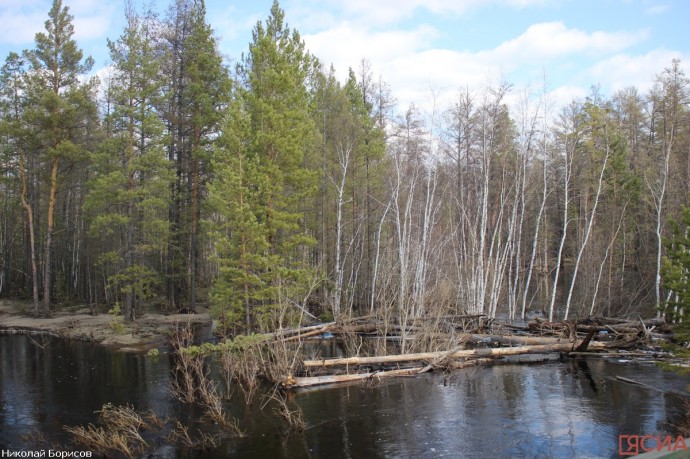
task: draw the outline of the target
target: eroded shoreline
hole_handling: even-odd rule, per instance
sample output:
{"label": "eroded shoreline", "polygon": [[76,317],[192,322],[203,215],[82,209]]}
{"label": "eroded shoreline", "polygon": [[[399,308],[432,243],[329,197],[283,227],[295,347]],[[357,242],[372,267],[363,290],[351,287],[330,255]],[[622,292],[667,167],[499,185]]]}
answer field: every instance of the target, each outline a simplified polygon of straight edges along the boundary
{"label": "eroded shoreline", "polygon": [[26,312],[31,306],[27,303],[6,299],[0,301],[0,334],[20,334],[43,335],[96,343],[116,348],[122,351],[141,352],[163,345],[169,331],[180,325],[202,326],[211,324],[211,319],[207,311],[201,311],[196,314],[144,314],[132,324],[113,327],[114,316],[107,314],[99,314],[91,315],[88,308],[74,309],[69,311],[57,310],[48,318],[33,317]]}

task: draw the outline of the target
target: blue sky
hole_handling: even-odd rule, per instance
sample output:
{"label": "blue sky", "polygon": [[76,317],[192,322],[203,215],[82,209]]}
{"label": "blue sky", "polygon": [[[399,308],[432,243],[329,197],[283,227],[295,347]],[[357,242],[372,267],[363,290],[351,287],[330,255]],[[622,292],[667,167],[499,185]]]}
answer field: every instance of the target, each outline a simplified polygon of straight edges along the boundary
{"label": "blue sky", "polygon": [[[362,59],[368,60],[374,73],[388,83],[401,108],[413,103],[429,110],[432,91],[439,105],[448,105],[458,91],[466,88],[476,90],[505,81],[513,85],[515,95],[526,89],[539,92],[545,85],[557,106],[590,93],[591,86],[599,85],[604,95],[630,85],[644,92],[650,88],[655,78],[674,58],[681,58],[686,73],[690,74],[690,35],[686,32],[690,22],[690,1],[680,0],[283,0],[280,7],[285,8],[288,25],[300,31],[309,49],[327,65],[332,63],[341,79],[347,74],[348,67],[358,68]],[[75,17],[76,38],[85,52],[95,57],[97,70],[107,66],[106,38],[117,39],[123,24],[123,0],[63,0]],[[230,0],[207,0],[208,18],[220,38],[223,53],[235,60],[246,50],[254,24],[268,15],[273,0],[236,1]],[[4,58],[10,50],[18,51],[32,47],[34,34],[41,30],[51,4],[51,0],[0,0],[0,51]],[[165,11],[169,2],[157,0],[158,10]]]}

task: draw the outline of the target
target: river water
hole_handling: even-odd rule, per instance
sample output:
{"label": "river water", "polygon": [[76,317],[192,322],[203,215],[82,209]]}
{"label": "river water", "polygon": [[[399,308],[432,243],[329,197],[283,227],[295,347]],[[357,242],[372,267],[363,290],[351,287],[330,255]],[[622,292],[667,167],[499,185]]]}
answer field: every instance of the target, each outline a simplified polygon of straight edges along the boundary
{"label": "river water", "polygon": [[[302,409],[307,428],[301,433],[290,432],[269,407],[260,410],[261,396],[249,409],[237,401],[229,406],[230,413],[237,418],[246,436],[240,439],[227,439],[216,449],[201,452],[178,448],[159,438],[150,437],[151,457],[172,458],[231,457],[418,458],[555,457],[559,458],[618,457],[618,435],[665,435],[681,413],[682,399],[669,391],[686,393],[689,379],[653,366],[591,358],[536,364],[488,366],[464,369],[448,375],[434,374],[385,380],[375,385],[362,383],[297,392],[289,402]],[[212,431],[213,426],[198,418],[196,410],[170,397],[170,359],[164,354],[154,360],[143,355],[119,352],[97,345],[55,339],[0,335],[0,450],[23,451],[45,448],[80,449],[68,445],[71,439],[62,426],[86,425],[98,421],[95,412],[107,403],[132,406],[139,411],[151,410],[162,418],[179,419],[197,429]],[[617,375],[652,385],[659,391],[614,380]]]}

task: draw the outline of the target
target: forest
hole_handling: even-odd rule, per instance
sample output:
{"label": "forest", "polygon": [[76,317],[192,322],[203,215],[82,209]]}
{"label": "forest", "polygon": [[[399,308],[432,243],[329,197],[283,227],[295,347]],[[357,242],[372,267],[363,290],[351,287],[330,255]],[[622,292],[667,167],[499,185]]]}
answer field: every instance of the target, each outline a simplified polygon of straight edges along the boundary
{"label": "forest", "polygon": [[216,32],[208,25],[204,0],[173,0],[164,16],[126,6],[126,25],[120,36],[108,41],[110,65],[100,78],[90,76],[95,64],[74,39],[73,18],[61,0],[54,0],[42,33],[36,34],[34,49],[9,53],[0,72],[0,297],[29,299],[35,316],[46,316],[65,305],[84,304],[99,312],[115,311],[130,323],[147,311],[174,312],[207,308],[224,330],[235,332],[264,331],[308,317],[329,320],[374,313],[402,324],[433,314],[479,314],[515,318],[540,310],[550,320],[589,316],[648,317],[664,313],[676,318],[687,309],[687,255],[688,193],[690,189],[690,87],[677,59],[655,72],[653,89],[644,93],[632,86],[605,96],[594,85],[589,97],[555,108],[545,89],[520,89],[505,81],[480,90],[460,89],[452,100],[437,100],[433,112],[397,105],[391,87],[363,59],[344,82],[307,49],[276,0],[266,19],[255,24],[246,54],[229,59],[220,52]]}

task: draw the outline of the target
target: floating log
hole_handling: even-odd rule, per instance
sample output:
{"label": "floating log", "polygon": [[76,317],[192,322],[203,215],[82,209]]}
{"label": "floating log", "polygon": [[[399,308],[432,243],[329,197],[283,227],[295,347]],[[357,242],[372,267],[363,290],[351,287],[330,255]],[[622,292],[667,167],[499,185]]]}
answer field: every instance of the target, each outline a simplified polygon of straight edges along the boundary
{"label": "floating log", "polygon": [[286,388],[303,388],[321,385],[341,383],[368,379],[414,375],[420,373],[421,368],[408,368],[385,371],[371,372],[340,375],[329,375],[309,377],[296,377],[290,378],[282,385]]}
{"label": "floating log", "polygon": [[[564,343],[560,344],[556,344],[494,348],[467,350],[460,350],[455,352],[450,355],[446,352],[434,352],[368,357],[359,357],[313,360],[307,360],[303,362],[304,368],[312,368],[353,365],[366,365],[405,362],[418,361],[431,361],[446,356],[453,359],[475,357],[493,357],[533,353],[566,352],[570,352],[576,347],[576,343]],[[592,342],[588,345],[590,350],[600,350],[605,349],[605,344],[597,342]]]}

